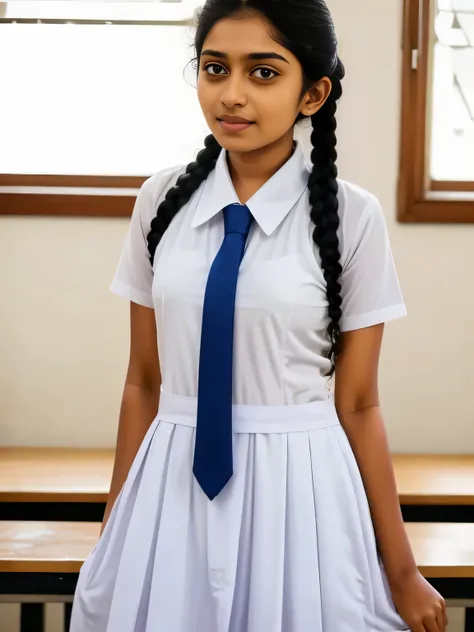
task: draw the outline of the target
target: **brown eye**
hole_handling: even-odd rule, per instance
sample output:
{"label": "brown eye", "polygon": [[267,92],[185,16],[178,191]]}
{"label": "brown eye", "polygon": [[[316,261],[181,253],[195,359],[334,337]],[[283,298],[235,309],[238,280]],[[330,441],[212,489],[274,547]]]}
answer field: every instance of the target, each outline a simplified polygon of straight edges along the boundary
{"label": "brown eye", "polygon": [[[224,67],[219,64],[213,63],[205,67],[205,71],[212,76],[218,76],[226,73],[226,71]],[[224,73],[220,72],[224,70]]]}
{"label": "brown eye", "polygon": [[[267,80],[273,79],[274,77],[278,76],[278,73],[268,68],[259,68],[252,72],[252,76],[253,75],[257,76],[257,78]],[[255,73],[260,73],[260,76],[255,75]]]}

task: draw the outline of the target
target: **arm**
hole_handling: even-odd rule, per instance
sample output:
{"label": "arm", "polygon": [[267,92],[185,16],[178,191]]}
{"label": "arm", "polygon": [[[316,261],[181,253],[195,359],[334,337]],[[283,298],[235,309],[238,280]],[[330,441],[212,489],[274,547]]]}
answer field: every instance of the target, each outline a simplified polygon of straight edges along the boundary
{"label": "arm", "polygon": [[110,491],[102,525],[102,533],[116,499],[127,477],[130,468],[147,431],[156,415],[158,409],[161,378],[157,346],[155,317],[154,310],[131,302],[130,315],[131,331],[129,364],[124,388],[119,421],[115,459]]}
{"label": "arm", "polygon": [[391,584],[396,583],[406,574],[412,572],[417,568],[403,523],[393,469],[379,402],[378,385],[378,362],[383,333],[383,325],[342,333],[342,350],[337,361],[335,395],[336,406],[341,423],[347,435],[360,469],[370,506],[380,552]]}
{"label": "arm", "polygon": [[[378,384],[378,364],[383,335],[383,324],[346,332],[341,335],[341,351],[337,361],[336,374],[335,399],[338,414],[359,466],[369,503],[379,550],[397,608],[414,632],[429,630],[445,630],[444,600],[419,574],[403,522],[389,448],[379,403]],[[428,628],[423,626],[429,618]]]}

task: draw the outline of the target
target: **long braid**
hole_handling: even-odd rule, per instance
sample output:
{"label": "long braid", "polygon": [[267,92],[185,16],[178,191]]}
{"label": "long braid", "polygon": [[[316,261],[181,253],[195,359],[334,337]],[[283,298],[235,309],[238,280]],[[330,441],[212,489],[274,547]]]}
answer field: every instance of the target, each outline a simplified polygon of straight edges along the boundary
{"label": "long braid", "polygon": [[311,155],[313,169],[308,184],[310,193],[311,217],[314,224],[313,239],[319,250],[323,272],[327,287],[328,313],[330,320],[327,331],[331,342],[329,357],[331,364],[330,376],[334,373],[340,342],[340,320],[342,316],[341,286],[339,280],[342,270],[340,259],[339,241],[337,232],[339,227],[337,169],[336,165],[337,155],[336,147],[337,143],[336,132],[337,124],[335,115],[337,108],[336,100],[342,95],[341,82],[333,77],[333,90],[329,100],[312,118],[313,131],[311,137],[313,148]]}
{"label": "long braid", "polygon": [[155,251],[164,233],[172,220],[178,212],[189,200],[194,193],[215,167],[221,148],[214,136],[210,135],[205,138],[205,148],[198,153],[196,160],[187,165],[185,173],[178,178],[176,184],[167,193],[162,203],[158,206],[157,213],[151,223],[151,229],[147,237],[151,265],[153,266]]}

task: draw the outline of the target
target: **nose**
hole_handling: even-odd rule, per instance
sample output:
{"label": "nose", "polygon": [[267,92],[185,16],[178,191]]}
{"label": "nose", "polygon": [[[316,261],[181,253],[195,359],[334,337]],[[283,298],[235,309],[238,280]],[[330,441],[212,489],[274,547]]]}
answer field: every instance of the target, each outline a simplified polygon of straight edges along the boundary
{"label": "nose", "polygon": [[247,97],[245,87],[245,79],[236,73],[233,73],[226,78],[221,95],[221,102],[226,108],[231,109],[236,106],[245,106],[247,103]]}

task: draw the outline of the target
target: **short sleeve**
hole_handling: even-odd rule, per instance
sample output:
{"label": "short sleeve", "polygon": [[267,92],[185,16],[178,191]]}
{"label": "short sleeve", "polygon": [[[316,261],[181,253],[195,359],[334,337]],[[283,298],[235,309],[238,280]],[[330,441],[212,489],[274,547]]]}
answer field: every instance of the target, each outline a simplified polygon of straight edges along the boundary
{"label": "short sleeve", "polygon": [[152,292],[153,272],[147,246],[147,235],[150,229],[151,220],[156,211],[155,204],[157,179],[156,175],[148,179],[142,186],[137,196],[125,241],[116,271],[110,287],[110,291],[145,307],[153,308]]}
{"label": "short sleeve", "polygon": [[392,320],[407,315],[395,267],[385,219],[379,201],[371,195],[359,220],[350,254],[344,264],[341,279],[342,310],[341,331],[348,331],[367,327]]}

